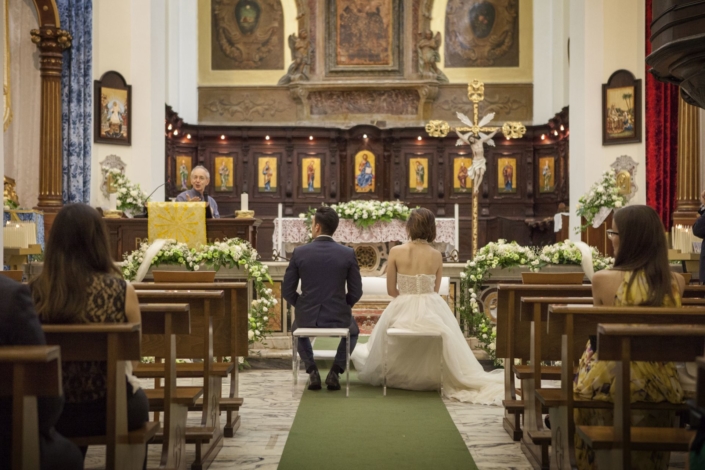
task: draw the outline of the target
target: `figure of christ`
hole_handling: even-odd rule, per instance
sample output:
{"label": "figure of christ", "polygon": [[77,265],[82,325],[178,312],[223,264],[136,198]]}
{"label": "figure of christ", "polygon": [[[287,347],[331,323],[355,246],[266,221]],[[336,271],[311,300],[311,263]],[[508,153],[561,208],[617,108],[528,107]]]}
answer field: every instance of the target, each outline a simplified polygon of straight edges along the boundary
{"label": "figure of christ", "polygon": [[422,192],[424,189],[425,169],[421,161],[416,161],[416,188],[417,192]]}
{"label": "figure of christ", "polygon": [[123,123],[122,114],[120,111],[119,105],[117,101],[113,101],[112,108],[110,112],[110,120],[109,118],[111,137],[117,137],[121,136],[122,132],[122,125]]}
{"label": "figure of christ", "polygon": [[311,160],[308,165],[307,168],[307,173],[308,191],[310,192],[314,192],[315,168],[313,160]]}
{"label": "figure of christ", "polygon": [[373,173],[373,169],[371,163],[370,163],[366,154],[363,153],[362,160],[359,165],[358,169],[359,173],[357,177],[357,185],[360,191],[364,192],[372,190],[371,185],[374,177]]}
{"label": "figure of christ", "polygon": [[512,191],[513,181],[513,172],[514,170],[512,165],[508,161],[503,168],[502,173],[505,181],[504,188],[506,192]]}
{"label": "figure of christ", "polygon": [[[496,128],[489,136],[480,131],[477,136],[472,131],[463,134],[456,129],[456,133],[459,138],[456,143],[456,146],[463,145],[470,145],[473,155],[473,159],[472,164],[469,170],[469,176],[473,179],[474,191],[476,195],[479,191],[480,185],[486,171],[486,161],[484,157],[484,144],[486,143],[491,146],[495,146],[494,142],[492,139],[500,129]],[[472,129],[475,127],[473,122],[464,114],[457,112],[456,114],[461,122]],[[495,113],[489,113],[480,120],[477,127],[482,128],[488,124],[494,117]]]}
{"label": "figure of christ", "polygon": [[465,192],[467,189],[468,169],[465,165],[465,161],[461,161],[461,165],[459,169],[457,177],[459,182],[461,192]]}
{"label": "figure of christ", "polygon": [[269,161],[266,161],[262,173],[264,176],[264,187],[265,191],[271,191],[271,186],[272,174],[273,174],[269,164]]}
{"label": "figure of christ", "polygon": [[219,175],[221,180],[221,184],[220,187],[222,191],[226,191],[227,189],[227,184],[229,181],[230,172],[227,166],[223,160],[219,169]]}

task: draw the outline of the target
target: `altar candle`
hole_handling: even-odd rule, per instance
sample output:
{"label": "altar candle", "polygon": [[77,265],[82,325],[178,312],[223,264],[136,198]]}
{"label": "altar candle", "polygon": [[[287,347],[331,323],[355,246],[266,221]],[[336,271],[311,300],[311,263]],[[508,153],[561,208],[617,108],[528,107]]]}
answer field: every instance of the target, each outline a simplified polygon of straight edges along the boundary
{"label": "altar candle", "polygon": [[28,248],[28,244],[27,235],[25,231],[17,225],[15,226],[7,226],[3,228],[3,241],[4,247],[13,248]]}
{"label": "altar candle", "polygon": [[246,193],[242,193],[241,196],[241,211],[248,211],[248,194]]}
{"label": "altar candle", "polygon": [[277,249],[279,254],[279,258],[283,257],[282,256],[283,240],[282,241],[283,233],[283,204],[279,202],[278,207],[278,245]]}
{"label": "altar candle", "polygon": [[459,254],[459,204],[456,203],[454,206],[455,222],[455,229],[454,238],[455,248],[458,252]]}
{"label": "altar candle", "polygon": [[109,210],[113,211],[117,210],[117,193],[111,193],[109,196]]}

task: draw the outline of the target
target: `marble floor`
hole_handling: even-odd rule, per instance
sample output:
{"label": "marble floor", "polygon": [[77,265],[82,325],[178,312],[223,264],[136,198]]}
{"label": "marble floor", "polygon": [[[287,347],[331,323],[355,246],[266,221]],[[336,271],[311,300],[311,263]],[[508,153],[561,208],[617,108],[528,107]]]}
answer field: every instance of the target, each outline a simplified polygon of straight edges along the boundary
{"label": "marble floor", "polygon": [[[305,386],[306,376],[302,371],[298,386],[292,385],[291,370],[248,370],[240,373],[240,395],[246,400],[241,412],[242,425],[233,438],[225,438],[222,449],[210,468],[214,470],[226,469],[259,470],[273,470],[277,468]],[[512,441],[502,427],[501,423],[503,412],[502,408],[461,403],[444,399],[447,408],[479,469],[507,469],[530,470],[531,466],[521,451],[518,443]],[[88,452],[85,469],[104,469],[104,447],[91,447]],[[148,467],[156,467],[158,463],[160,446],[153,445],[149,448]],[[684,469],[683,454],[674,454],[671,469]],[[179,379],[179,385],[199,385],[199,379]],[[189,425],[196,425],[200,418],[200,413],[189,413]],[[193,460],[193,446],[187,446],[187,460]],[[151,388],[151,381],[144,381],[145,387]]]}

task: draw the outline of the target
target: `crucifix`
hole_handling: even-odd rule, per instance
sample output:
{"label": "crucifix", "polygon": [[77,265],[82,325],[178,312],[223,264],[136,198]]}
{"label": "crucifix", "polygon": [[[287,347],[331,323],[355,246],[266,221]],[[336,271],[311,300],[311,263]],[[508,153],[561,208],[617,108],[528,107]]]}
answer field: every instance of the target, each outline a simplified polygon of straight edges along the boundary
{"label": "crucifix", "polygon": [[[425,128],[429,136],[444,138],[453,130],[459,136],[455,146],[467,145],[471,147],[473,158],[472,165],[468,173],[473,183],[473,192],[472,215],[473,219],[472,240],[472,254],[474,257],[478,249],[478,213],[479,191],[486,169],[486,161],[484,157],[484,144],[495,146],[492,138],[500,129],[507,139],[522,138],[526,131],[525,126],[519,122],[505,122],[502,127],[487,126],[494,117],[496,113],[489,113],[480,120],[479,115],[479,103],[484,100],[484,83],[474,79],[468,86],[468,98],[473,104],[473,121],[460,112],[455,113],[464,126],[452,127],[445,121],[435,120],[429,121]],[[455,247],[457,251],[460,247]]]}

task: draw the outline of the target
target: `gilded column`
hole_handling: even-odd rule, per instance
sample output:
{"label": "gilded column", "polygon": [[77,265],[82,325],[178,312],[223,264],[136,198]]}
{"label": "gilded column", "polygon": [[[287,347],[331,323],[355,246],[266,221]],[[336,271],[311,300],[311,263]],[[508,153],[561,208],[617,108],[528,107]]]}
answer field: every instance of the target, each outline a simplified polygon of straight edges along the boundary
{"label": "gilded column", "polygon": [[700,206],[700,194],[703,188],[700,187],[700,174],[699,153],[700,149],[699,108],[686,103],[681,97],[679,101],[678,146],[677,192],[676,210],[673,215],[673,220],[675,224],[691,225],[697,217],[697,211]]}
{"label": "gilded column", "polygon": [[62,110],[61,77],[64,50],[71,46],[72,37],[69,32],[52,26],[44,26],[39,29],[35,29],[31,31],[32,42],[36,44],[39,50],[41,79],[40,142],[39,196],[38,209],[45,211],[49,226],[53,220],[53,215],[62,207]]}

